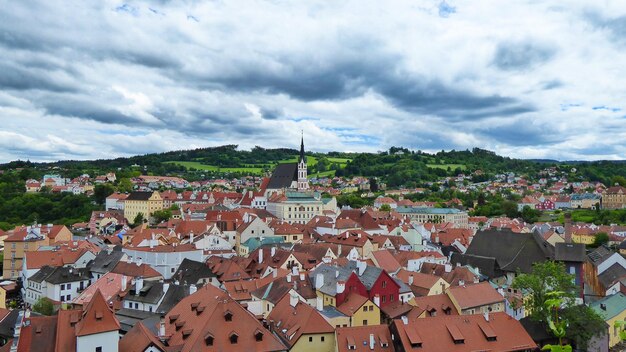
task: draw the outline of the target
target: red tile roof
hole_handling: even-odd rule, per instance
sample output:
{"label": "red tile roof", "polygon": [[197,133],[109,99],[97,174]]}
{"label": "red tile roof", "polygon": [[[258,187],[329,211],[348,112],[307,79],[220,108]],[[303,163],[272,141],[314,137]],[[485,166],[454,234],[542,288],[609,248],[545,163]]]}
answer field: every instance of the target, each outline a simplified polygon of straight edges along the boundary
{"label": "red tile roof", "polygon": [[166,346],[150,331],[144,326],[142,322],[139,322],[121,338],[119,342],[119,351],[123,352],[138,351],[144,351],[151,347],[159,349],[161,351],[166,351]]}
{"label": "red tile roof", "polygon": [[[182,299],[165,317],[165,331],[169,346],[174,350],[183,352],[190,351],[218,350],[229,351],[281,351],[287,348],[273,335],[249,312],[235,301],[228,297],[226,293],[211,285],[205,285],[196,292]],[[232,342],[236,339],[236,343]]]}
{"label": "red tile roof", "polygon": [[393,343],[391,339],[391,334],[387,325],[368,325],[370,326],[350,327],[338,328],[336,331],[337,352],[360,351],[371,351],[390,352],[394,350]]}
{"label": "red tile roof", "polygon": [[98,290],[92,299],[83,311],[81,320],[76,325],[76,336],[82,336],[105,332],[112,331],[116,331],[120,329],[120,325],[114,313],[105,300],[101,293]]}
{"label": "red tile roof", "polygon": [[391,329],[396,331],[404,350],[413,350],[412,346],[421,345],[420,351],[429,352],[455,352],[484,351],[519,351],[534,350],[537,346],[520,323],[503,312],[489,314],[489,321],[486,321],[484,315],[440,316],[418,319],[404,324],[402,320],[394,320]]}
{"label": "red tile roof", "polygon": [[460,286],[451,286],[448,292],[451,297],[456,301],[461,309],[465,309],[492,304],[499,302],[504,302],[504,297],[497,292],[487,281],[479,283]]}

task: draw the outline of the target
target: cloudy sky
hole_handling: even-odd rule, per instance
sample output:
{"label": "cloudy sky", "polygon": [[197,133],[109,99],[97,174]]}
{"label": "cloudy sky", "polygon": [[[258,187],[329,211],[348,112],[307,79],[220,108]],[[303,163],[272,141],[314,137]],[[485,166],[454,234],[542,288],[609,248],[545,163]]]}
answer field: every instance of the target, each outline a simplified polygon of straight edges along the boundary
{"label": "cloudy sky", "polygon": [[483,147],[511,157],[569,159],[626,159],[626,7],[622,1],[522,1],[364,1],[153,1],[149,2],[85,1],[4,1],[0,7],[0,162],[16,159],[47,160],[103,158],[236,143],[241,147],[297,147],[303,129],[308,150],[375,151],[398,145],[427,151]]}

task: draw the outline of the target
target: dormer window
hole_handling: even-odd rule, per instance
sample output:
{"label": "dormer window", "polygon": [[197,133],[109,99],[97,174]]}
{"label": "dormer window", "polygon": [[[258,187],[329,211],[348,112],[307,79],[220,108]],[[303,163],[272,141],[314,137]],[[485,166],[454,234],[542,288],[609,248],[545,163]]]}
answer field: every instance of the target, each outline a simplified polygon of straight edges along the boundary
{"label": "dormer window", "polygon": [[257,330],[254,335],[255,336],[255,340],[258,342],[263,340],[263,332],[262,332],[259,330]]}
{"label": "dormer window", "polygon": [[233,344],[237,344],[238,340],[238,335],[234,332],[230,334],[229,339],[232,345]]}
{"label": "dormer window", "polygon": [[229,311],[227,311],[224,313],[224,317],[225,321],[232,321],[233,314]]}
{"label": "dormer window", "polygon": [[214,340],[214,336],[209,333],[209,334],[206,335],[204,339],[207,346],[213,346]]}

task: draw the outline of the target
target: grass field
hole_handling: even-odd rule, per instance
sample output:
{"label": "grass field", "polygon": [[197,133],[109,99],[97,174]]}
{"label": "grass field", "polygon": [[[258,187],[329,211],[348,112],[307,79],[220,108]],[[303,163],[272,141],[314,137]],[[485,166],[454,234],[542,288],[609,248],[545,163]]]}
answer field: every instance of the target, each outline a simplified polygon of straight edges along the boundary
{"label": "grass field", "polygon": [[[193,168],[197,170],[203,170],[217,172],[237,172],[248,173],[258,175],[262,174],[264,169],[272,170],[275,166],[272,164],[252,164],[244,165],[244,167],[232,168],[221,168],[217,166],[204,164],[199,161],[169,161],[165,163],[181,165],[188,169]],[[344,158],[327,158],[332,163],[336,163],[343,167],[345,167],[347,163],[350,159]],[[307,165],[310,167],[318,163],[317,157],[307,156]],[[298,161],[299,156],[295,156],[292,158],[278,161],[278,163],[293,163]],[[320,178],[325,176],[330,177],[335,175],[335,170],[331,170],[319,173]],[[309,174],[309,178],[318,175],[318,173],[313,174]]]}
{"label": "grass field", "polygon": [[188,169],[193,168],[198,170],[202,170],[220,172],[241,172],[255,174],[259,174],[259,175],[263,173],[263,167],[259,165],[259,166],[250,167],[230,168],[222,168],[212,165],[206,165],[199,162],[179,161],[169,161],[165,163],[181,165]]}
{"label": "grass field", "polygon": [[459,169],[464,170],[466,169],[466,166],[462,164],[427,164],[428,167],[433,168],[447,169],[449,167],[453,170],[457,168],[461,168]]}

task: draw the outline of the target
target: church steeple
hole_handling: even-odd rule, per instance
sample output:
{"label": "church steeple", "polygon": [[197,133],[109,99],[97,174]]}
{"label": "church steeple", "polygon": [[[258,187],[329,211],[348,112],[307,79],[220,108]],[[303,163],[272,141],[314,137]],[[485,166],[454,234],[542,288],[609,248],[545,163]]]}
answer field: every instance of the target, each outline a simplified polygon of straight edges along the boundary
{"label": "church steeple", "polygon": [[307,175],[307,166],[305,153],[304,148],[303,135],[301,141],[300,157],[298,163],[298,174],[297,187],[298,191],[306,191],[309,187]]}
{"label": "church steeple", "polygon": [[306,164],[306,158],[304,149],[303,134],[303,130],[302,132],[301,144],[300,153],[300,157],[299,162],[300,162],[304,161]]}

